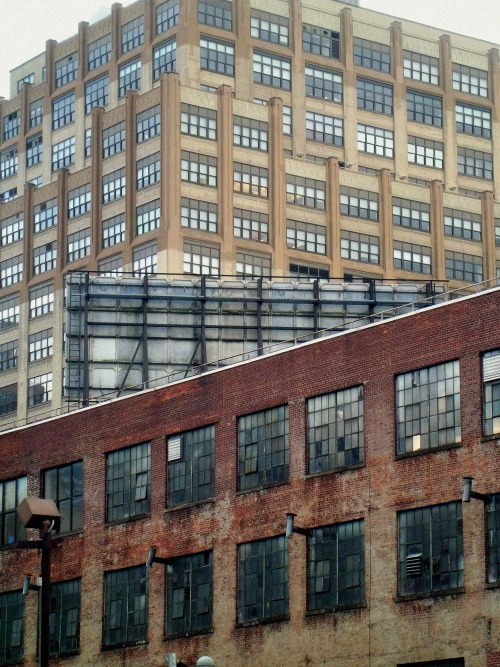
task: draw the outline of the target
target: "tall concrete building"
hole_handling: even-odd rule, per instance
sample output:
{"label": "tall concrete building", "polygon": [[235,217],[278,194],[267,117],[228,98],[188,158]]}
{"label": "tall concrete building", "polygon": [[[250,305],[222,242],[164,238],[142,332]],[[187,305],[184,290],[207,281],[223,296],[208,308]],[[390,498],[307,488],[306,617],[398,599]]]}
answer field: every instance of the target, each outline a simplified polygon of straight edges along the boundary
{"label": "tall concrete building", "polygon": [[12,71],[11,99],[0,101],[0,213],[1,235],[0,284],[0,425],[62,405],[64,321],[63,288],[66,273],[84,269],[111,276],[125,272],[220,276],[339,279],[434,280],[456,287],[483,281],[493,283],[500,274],[500,187],[498,98],[500,93],[499,54],[495,45],[387,16],[335,0],[166,0],[142,0],[126,7],[115,3],[110,16],[92,25],[79,23],[78,34],[59,44],[49,39],[46,52]]}

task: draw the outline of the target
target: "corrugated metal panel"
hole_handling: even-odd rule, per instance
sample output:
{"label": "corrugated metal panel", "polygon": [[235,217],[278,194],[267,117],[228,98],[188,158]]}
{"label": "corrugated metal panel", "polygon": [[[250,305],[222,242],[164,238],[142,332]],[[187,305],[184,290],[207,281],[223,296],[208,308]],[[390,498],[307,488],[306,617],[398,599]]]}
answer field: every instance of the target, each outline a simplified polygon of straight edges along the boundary
{"label": "corrugated metal panel", "polygon": [[168,439],[168,462],[179,460],[181,457],[181,436],[174,436]]}
{"label": "corrugated metal panel", "polygon": [[500,353],[495,355],[483,357],[483,379],[485,382],[500,379]]}

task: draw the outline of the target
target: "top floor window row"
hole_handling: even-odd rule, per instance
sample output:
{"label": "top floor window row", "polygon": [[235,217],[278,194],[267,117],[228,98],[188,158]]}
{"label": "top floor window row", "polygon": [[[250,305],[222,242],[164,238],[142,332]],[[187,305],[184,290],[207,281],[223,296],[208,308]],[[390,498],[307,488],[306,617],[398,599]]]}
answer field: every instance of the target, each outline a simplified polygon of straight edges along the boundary
{"label": "top floor window row", "polygon": [[78,53],[76,52],[56,62],[55,67],[55,87],[58,88],[63,86],[75,80],[78,75]]}

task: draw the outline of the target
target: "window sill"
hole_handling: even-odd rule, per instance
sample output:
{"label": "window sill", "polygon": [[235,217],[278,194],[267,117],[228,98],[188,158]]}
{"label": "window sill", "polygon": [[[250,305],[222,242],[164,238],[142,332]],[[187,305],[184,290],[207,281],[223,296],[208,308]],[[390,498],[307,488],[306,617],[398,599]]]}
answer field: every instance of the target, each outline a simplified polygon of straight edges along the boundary
{"label": "window sill", "polygon": [[247,489],[243,489],[236,491],[236,496],[240,496],[251,493],[265,491],[275,488],[290,484],[289,481],[283,481],[275,483],[262,485],[254,487]]}
{"label": "window sill", "polygon": [[284,615],[267,619],[263,619],[238,623],[234,626],[238,629],[265,625],[268,624],[285,621],[288,621],[290,618],[289,613]]}
{"label": "window sill", "polygon": [[458,448],[462,446],[462,442],[455,442],[442,445],[435,447],[418,450],[401,454],[396,454],[396,460],[404,460],[404,459],[416,457],[441,451],[445,451]]}
{"label": "window sill", "polygon": [[150,642],[147,640],[138,640],[140,641],[123,643],[108,646],[102,645],[101,647],[101,651],[104,652],[116,650],[121,650],[129,648],[134,648],[144,646]]}
{"label": "window sill", "polygon": [[496,589],[500,588],[500,581],[496,582],[490,582],[486,583],[485,587],[487,590],[492,589]]}
{"label": "window sill", "polygon": [[73,650],[75,651],[70,651],[63,653],[55,654],[51,654],[50,656],[50,660],[62,660],[70,658],[76,656],[80,654],[80,650],[78,649]]}
{"label": "window sill", "polygon": [[367,607],[366,603],[366,602],[349,605],[341,605],[330,608],[321,609],[317,610],[312,610],[306,611],[305,616],[308,617],[312,617],[326,614],[330,613],[334,613],[359,609],[366,609]]}
{"label": "window sill", "polygon": [[150,518],[150,513],[142,513],[144,514],[137,515],[130,517],[115,520],[111,521],[106,521],[104,525],[106,529],[107,528],[123,524],[126,524],[148,518]]}
{"label": "window sill", "polygon": [[456,594],[465,594],[465,590],[464,586],[459,588],[451,589],[445,589],[441,591],[432,591],[415,594],[398,596],[394,598],[394,602],[403,602],[421,599],[435,598],[444,596],[448,596]]}
{"label": "window sill", "polygon": [[481,438],[481,442],[485,442],[498,441],[500,442],[500,433],[496,434],[494,434],[486,436],[482,436]]}
{"label": "window sill", "polygon": [[213,628],[207,628],[207,629],[192,631],[184,632],[186,633],[168,634],[164,635],[163,641],[167,641],[175,639],[179,639],[198,636],[211,634],[214,632]]}
{"label": "window sill", "polygon": [[336,474],[350,471],[359,469],[365,467],[365,463],[361,462],[350,466],[344,466],[316,472],[306,474],[306,479],[316,478],[331,474]]}
{"label": "window sill", "polygon": [[164,512],[168,513],[180,510],[203,506],[204,505],[211,505],[215,504],[215,498],[209,498],[209,499],[197,501],[180,505],[172,506],[166,508]]}

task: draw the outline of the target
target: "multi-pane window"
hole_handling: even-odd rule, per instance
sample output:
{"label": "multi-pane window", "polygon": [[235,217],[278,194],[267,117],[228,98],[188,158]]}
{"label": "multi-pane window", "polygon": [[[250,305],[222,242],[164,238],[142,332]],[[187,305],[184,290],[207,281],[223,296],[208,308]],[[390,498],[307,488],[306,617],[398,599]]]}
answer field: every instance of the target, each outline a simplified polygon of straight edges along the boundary
{"label": "multi-pane window", "polygon": [[191,275],[202,275],[219,276],[220,270],[220,248],[214,245],[192,241],[185,241],[183,248],[183,273]]}
{"label": "multi-pane window", "polygon": [[23,634],[24,630],[23,626],[24,616],[24,598],[21,591],[15,591],[13,592],[5,592],[0,594],[0,664],[5,665],[21,663],[23,659]]}
{"label": "multi-pane window", "polygon": [[16,145],[10,148],[0,152],[0,180],[6,179],[13,176],[17,173],[18,163],[18,150]]}
{"label": "multi-pane window", "polygon": [[74,654],[79,651],[80,599],[80,578],[69,581],[52,583],[51,588],[50,614],[49,621],[50,632],[49,637],[49,652],[51,657],[56,657]]}
{"label": "multi-pane window", "polygon": [[154,47],[153,52],[153,80],[155,81],[159,79],[162,73],[175,72],[176,68],[176,39],[174,38]]}
{"label": "multi-pane window", "polygon": [[212,71],[230,76],[234,76],[235,61],[234,48],[235,44],[203,36],[200,39],[200,65],[201,69]]}
{"label": "multi-pane window", "polygon": [[83,462],[80,461],[43,471],[43,497],[52,499],[56,504],[61,516],[61,531],[65,532],[81,530],[83,526]]}
{"label": "multi-pane window", "polygon": [[54,295],[53,284],[49,282],[30,289],[29,296],[29,314],[30,320],[53,312],[54,304]]}
{"label": "multi-pane window", "polygon": [[257,150],[268,151],[268,124],[267,122],[246,118],[239,116],[233,116],[233,141],[234,145]]}
{"label": "multi-pane window", "polygon": [[397,197],[392,197],[392,218],[393,224],[409,228],[427,232],[430,230],[430,205],[426,203],[404,199]]}
{"label": "multi-pane window", "polygon": [[141,62],[140,57],[124,64],[119,67],[119,97],[123,97],[128,90],[140,90],[141,86]]}
{"label": "multi-pane window", "polygon": [[444,146],[442,142],[412,136],[408,136],[408,161],[414,164],[439,169],[443,169],[444,151]]}
{"label": "multi-pane window", "polygon": [[70,123],[74,122],[75,116],[75,92],[73,91],[53,100],[52,105],[52,129],[55,130],[65,126]]}
{"label": "multi-pane window", "polygon": [[446,235],[458,237],[476,241],[481,241],[481,215],[479,214],[448,208],[444,208],[444,230]]}
{"label": "multi-pane window", "polygon": [[198,0],[198,23],[211,26],[230,31],[232,31],[232,3],[227,0]]}
{"label": "multi-pane window", "polygon": [[343,98],[343,84],[342,73],[328,69],[310,65],[305,65],[305,87],[306,95],[312,97],[335,102],[341,103]]}
{"label": "multi-pane window", "polygon": [[70,263],[74,262],[90,254],[90,246],[91,240],[89,228],[67,235],[67,262]]}
{"label": "multi-pane window", "polygon": [[302,47],[304,51],[325,57],[340,60],[340,37],[339,33],[326,29],[303,23],[302,43]]}
{"label": "multi-pane window", "polygon": [[390,46],[356,37],[354,39],[354,65],[388,73],[390,72]]}
{"label": "multi-pane window", "polygon": [[91,157],[92,153],[92,128],[90,127],[91,128],[86,128],[84,132],[84,157],[87,158]]}
{"label": "multi-pane window", "polygon": [[340,524],[320,527],[312,529],[308,537],[308,587],[307,610],[312,611],[325,611],[337,608],[363,604],[365,596],[364,531],[364,520],[359,520]]}
{"label": "multi-pane window", "polygon": [[156,6],[156,34],[160,34],[176,26],[179,20],[179,0],[166,0],[166,1]]}
{"label": "multi-pane window", "polygon": [[98,265],[99,275],[109,277],[117,276],[121,276],[123,267],[122,256],[118,254],[100,261]]}
{"label": "multi-pane window", "polygon": [[71,82],[77,78],[78,72],[78,53],[73,53],[60,60],[55,63],[55,87],[58,88],[63,86]]}
{"label": "multi-pane window", "polygon": [[431,248],[426,246],[406,242],[394,241],[393,257],[394,267],[401,270],[416,272],[427,274],[431,274]]}
{"label": "multi-pane window", "polygon": [[0,246],[5,246],[17,242],[23,238],[24,226],[23,213],[17,213],[5,219],[0,222]]}
{"label": "multi-pane window", "polygon": [[209,109],[193,105],[181,103],[181,133],[206,139],[217,140],[217,114],[216,110]]}
{"label": "multi-pane window", "polygon": [[124,197],[126,189],[126,183],[125,168],[123,167],[102,177],[102,200],[103,204],[107,204],[111,202]]}
{"label": "multi-pane window", "polygon": [[376,221],[378,220],[378,194],[376,193],[345,186],[340,186],[340,213],[345,216],[354,217]]}
{"label": "multi-pane window", "polygon": [[18,340],[10,341],[6,343],[0,344],[0,372],[4,372],[16,368],[18,364]]}
{"label": "multi-pane window", "polygon": [[389,85],[363,78],[357,77],[357,108],[389,115],[393,115],[393,87]]}
{"label": "multi-pane window", "polygon": [[457,102],[455,107],[456,123],[456,130],[459,132],[487,138],[491,138],[492,133],[491,110],[484,108],[471,105],[461,102]]}
{"label": "multi-pane window", "polygon": [[17,383],[6,386],[0,387],[0,418],[8,414],[15,413],[17,410]]}
{"label": "multi-pane window", "polygon": [[0,287],[4,288],[20,282],[22,280],[23,272],[23,255],[19,255],[0,262]]}
{"label": "multi-pane window", "polygon": [[91,209],[91,184],[86,184],[68,192],[68,219],[72,219],[88,213]]}
{"label": "multi-pane window", "polygon": [[19,303],[19,294],[14,294],[0,299],[0,330],[4,330],[16,325],[19,323],[20,306]]}
{"label": "multi-pane window", "polygon": [[74,163],[75,155],[75,140],[74,136],[52,145],[52,172],[54,172],[65,167],[69,166]]}
{"label": "multi-pane window", "polygon": [[288,136],[292,136],[292,107],[285,105],[283,105],[283,134]]}
{"label": "multi-pane window", "polygon": [[4,192],[0,193],[0,202],[1,202],[5,203],[14,199],[17,197],[17,187],[14,187]]}
{"label": "multi-pane window", "polygon": [[233,191],[239,193],[254,196],[268,198],[269,177],[269,173],[267,168],[244,164],[235,162],[233,165]]}
{"label": "multi-pane window", "polygon": [[325,210],[326,188],[325,182],[307,178],[286,174],[286,200],[288,204],[293,204],[297,206],[307,207]]}
{"label": "multi-pane window", "polygon": [[217,204],[213,203],[186,198],[181,198],[181,227],[188,228],[213,233],[217,233],[217,216],[218,209]]}
{"label": "multi-pane window", "polygon": [[486,505],[486,526],[488,539],[487,560],[487,579],[488,583],[496,583],[500,581],[500,493],[489,495],[489,500]]}
{"label": "multi-pane window", "polygon": [[124,54],[137,48],[144,43],[144,16],[140,16],[121,26],[121,52]]}
{"label": "multi-pane window", "polygon": [[343,121],[342,119],[310,111],[306,111],[306,137],[308,140],[320,142],[340,147],[343,147],[344,136]]}
{"label": "multi-pane window", "polygon": [[53,355],[53,331],[51,327],[50,329],[43,330],[29,335],[28,342],[28,348],[29,354],[28,359],[30,362],[39,360]]}
{"label": "multi-pane window", "polygon": [[133,250],[133,268],[134,276],[141,276],[146,274],[153,275],[157,273],[157,245],[155,241],[153,241],[136,247]]}
{"label": "multi-pane window", "polygon": [[150,504],[150,442],[112,452],[107,455],[107,510],[106,517],[107,521],[122,521],[129,518],[142,515],[149,512]]}
{"label": "multi-pane window", "polygon": [[58,224],[58,210],[57,199],[53,199],[46,202],[40,203],[34,207],[34,232],[37,233],[46,230]]}
{"label": "multi-pane window", "polygon": [[103,645],[107,648],[146,643],[147,639],[148,623],[148,579],[145,565],[108,572],[104,574],[104,612]]}
{"label": "multi-pane window", "polygon": [[460,442],[461,437],[460,420],[460,378],[458,361],[453,361],[399,375],[396,378],[396,401],[397,447],[398,454],[427,450],[444,445]]}
{"label": "multi-pane window", "polygon": [[268,214],[236,208],[233,211],[233,226],[234,236],[240,238],[267,243],[269,239],[269,218]]}
{"label": "multi-pane window", "polygon": [[284,405],[248,415],[243,416],[238,419],[238,469],[239,489],[244,490],[288,481],[288,406]]}
{"label": "multi-pane window", "polygon": [[20,131],[20,127],[21,119],[20,111],[17,110],[7,115],[3,118],[3,142],[11,139],[18,135]]}
{"label": "multi-pane window", "polygon": [[43,104],[44,100],[40,99],[31,103],[29,107],[30,119],[29,124],[30,128],[36,127],[42,123],[43,117]]}
{"label": "multi-pane window", "polygon": [[31,137],[26,140],[26,167],[28,168],[37,164],[41,162],[42,158],[43,144],[42,138],[42,134]]}
{"label": "multi-pane window", "polygon": [[415,80],[435,85],[439,85],[439,62],[438,58],[405,50],[403,52],[403,67],[404,77]]}
{"label": "multi-pane window", "polygon": [[340,240],[341,257],[352,261],[363,262],[374,264],[379,264],[380,260],[379,238],[375,236],[345,230],[341,230],[341,242]]}
{"label": "multi-pane window", "polygon": [[392,131],[357,123],[357,138],[358,150],[379,156],[391,158],[394,156],[394,134]]}
{"label": "multi-pane window", "polygon": [[253,623],[273,620],[285,617],[288,613],[289,594],[288,589],[288,547],[286,537],[278,536],[238,545],[238,623]]}
{"label": "multi-pane window", "polygon": [[253,252],[241,251],[236,252],[236,276],[239,278],[269,278],[271,275],[271,259],[270,255],[265,255]]}
{"label": "multi-pane window", "polygon": [[280,45],[288,46],[289,40],[289,22],[287,17],[282,16],[257,9],[252,8],[250,20],[250,33],[252,38],[258,39]]}
{"label": "multi-pane window", "polygon": [[121,122],[105,129],[102,133],[102,144],[103,158],[111,157],[125,150],[126,135],[125,122]]}
{"label": "multi-pane window", "polygon": [[[484,433],[486,436],[500,433],[500,349],[485,353],[482,358],[483,390],[483,411]],[[500,550],[500,542],[498,546]],[[500,511],[500,504],[498,508]]]}
{"label": "multi-pane window", "polygon": [[136,133],[137,143],[141,143],[150,139],[158,135],[160,131],[160,106],[158,105],[137,114],[136,121]]}
{"label": "multi-pane window", "polygon": [[158,228],[160,224],[160,200],[158,199],[137,207],[136,212],[136,232],[137,236],[150,232]]}
{"label": "multi-pane window", "polygon": [[439,97],[411,90],[407,90],[406,94],[407,112],[407,120],[415,122],[430,125],[438,127],[442,127],[442,120],[443,116],[442,105],[442,99]]}
{"label": "multi-pane window", "polygon": [[270,86],[287,90],[291,90],[291,59],[256,50],[253,50],[253,81],[260,84]]}
{"label": "multi-pane window", "polygon": [[33,273],[36,275],[52,270],[56,267],[57,257],[57,246],[56,242],[52,242],[43,245],[33,250]]}
{"label": "multi-pane window", "polygon": [[167,441],[168,475],[168,506],[172,507],[205,500],[214,496],[214,454],[215,432],[214,426],[207,426],[169,437]]}
{"label": "multi-pane window", "polygon": [[[160,153],[158,152],[136,161],[136,185],[138,190],[146,188],[158,182],[160,178]],[[124,173],[122,178],[125,178]]]}
{"label": "multi-pane window", "polygon": [[25,83],[30,84],[34,84],[35,80],[35,73],[31,73],[27,75],[18,80],[17,85],[17,93],[21,93],[22,85]]}
{"label": "multi-pane window", "polygon": [[286,239],[287,247],[302,251],[320,254],[326,254],[326,228],[322,226],[304,222],[286,219]]}
{"label": "multi-pane window", "polygon": [[42,184],[43,183],[43,179],[42,176],[38,176],[26,182],[29,184],[33,184],[35,188],[39,188]]}
{"label": "multi-pane window", "polygon": [[399,571],[398,582],[400,595],[416,595],[424,593],[432,593],[460,588],[464,585],[463,571],[464,567],[463,546],[462,506],[459,501],[428,507],[418,508],[398,513],[398,559]]}
{"label": "multi-pane window", "polygon": [[29,378],[28,383],[28,407],[33,407],[52,401],[52,373],[50,372],[36,377]]}
{"label": "multi-pane window", "polygon": [[112,46],[111,35],[106,35],[88,45],[88,70],[89,72],[94,70],[109,62],[111,58]]}
{"label": "multi-pane window", "polygon": [[85,114],[89,113],[93,108],[98,106],[103,107],[107,106],[109,99],[109,76],[105,75],[90,82],[85,85]]}
{"label": "multi-pane window", "polygon": [[186,151],[182,151],[181,156],[181,180],[202,185],[213,187],[217,187],[217,158],[210,156]]}
{"label": "multi-pane window", "polygon": [[482,97],[488,97],[488,72],[483,70],[456,63],[452,63],[452,73],[453,89],[463,92]]}
{"label": "multi-pane window", "polygon": [[494,234],[495,232],[495,244],[497,247],[500,246],[500,219],[496,218],[495,221]]}
{"label": "multi-pane window", "polygon": [[213,593],[212,589],[213,569],[213,556],[211,551],[169,559],[166,568],[166,587],[167,595],[166,632],[167,636],[185,636],[192,633],[198,633],[211,630],[212,626],[212,609]]}
{"label": "multi-pane window", "polygon": [[480,179],[493,180],[493,154],[462,147],[457,147],[457,161],[458,173]]}
{"label": "multi-pane window", "polygon": [[118,215],[103,221],[102,226],[102,246],[104,249],[124,242],[125,236],[125,214],[120,214]]}
{"label": "multi-pane window", "polygon": [[446,277],[449,278],[474,283],[483,281],[483,271],[482,258],[479,256],[472,255],[451,251],[445,251],[445,255]]}

